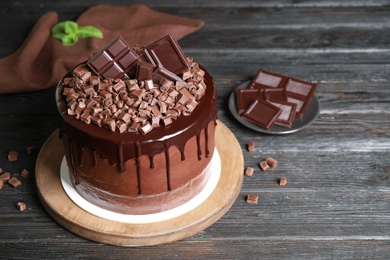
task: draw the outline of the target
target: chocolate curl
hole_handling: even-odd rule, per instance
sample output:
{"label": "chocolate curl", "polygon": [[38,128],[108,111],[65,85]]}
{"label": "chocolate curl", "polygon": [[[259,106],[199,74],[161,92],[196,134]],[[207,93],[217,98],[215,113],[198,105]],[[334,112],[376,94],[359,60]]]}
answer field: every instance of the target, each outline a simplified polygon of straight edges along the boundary
{"label": "chocolate curl", "polygon": [[144,5],[114,6],[106,5],[98,5],[90,8],[81,15],[76,22],[81,26],[92,25],[103,31],[103,39],[92,38],[82,39],[72,46],[63,46],[59,40],[51,37],[51,29],[58,21],[58,14],[54,12],[48,12],[39,19],[24,42],[15,53],[0,59],[0,94],[36,91],[45,89],[56,85],[63,76],[77,65],[87,60],[109,43],[114,37],[121,35],[131,47],[137,44],[143,45],[155,41],[169,33],[177,40],[197,30],[203,25],[203,21],[157,12]]}

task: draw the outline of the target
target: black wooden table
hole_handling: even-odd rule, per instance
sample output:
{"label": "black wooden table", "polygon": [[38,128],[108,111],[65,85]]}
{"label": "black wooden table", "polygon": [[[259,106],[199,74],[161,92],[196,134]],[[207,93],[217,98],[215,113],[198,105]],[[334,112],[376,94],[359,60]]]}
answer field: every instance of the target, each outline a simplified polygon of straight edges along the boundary
{"label": "black wooden table", "polygon": [[[48,11],[58,11],[61,20],[74,20],[90,6],[99,3],[118,5],[141,2],[158,11],[204,20],[205,26],[179,42],[187,56],[193,57],[214,76],[218,89],[219,118],[235,135],[241,145],[246,167],[251,166],[255,168],[253,177],[245,177],[240,194],[231,209],[212,226],[189,238],[168,244],[150,247],[133,248],[102,245],[82,238],[61,227],[44,210],[38,197],[34,177],[34,167],[39,149],[58,125],[53,88],[41,92],[0,95],[0,168],[20,178],[23,186],[13,188],[7,184],[0,190],[0,259],[59,259],[63,258],[102,259],[295,259],[390,259],[390,61],[390,1],[381,0],[325,1],[185,1],[102,1],[4,1],[0,3],[0,57],[5,57],[17,49],[39,17]],[[231,93],[239,84],[252,78],[259,68],[318,83],[317,95],[321,104],[321,112],[316,121],[306,129],[290,135],[269,135],[250,130],[238,123],[228,110],[228,100]],[[271,171],[262,172],[257,164],[268,156],[278,160],[279,166]],[[253,206],[245,201],[247,194],[259,195],[259,203]],[[12,149],[20,153],[18,161],[9,163],[7,156]],[[250,140],[256,143],[256,151],[250,154],[245,147]],[[27,209],[20,213],[16,207],[18,201],[26,201]],[[288,177],[287,186],[278,186],[279,177]],[[22,169],[27,169],[31,176],[27,179],[20,176]],[[38,149],[31,155],[26,154],[26,148],[32,146]]]}

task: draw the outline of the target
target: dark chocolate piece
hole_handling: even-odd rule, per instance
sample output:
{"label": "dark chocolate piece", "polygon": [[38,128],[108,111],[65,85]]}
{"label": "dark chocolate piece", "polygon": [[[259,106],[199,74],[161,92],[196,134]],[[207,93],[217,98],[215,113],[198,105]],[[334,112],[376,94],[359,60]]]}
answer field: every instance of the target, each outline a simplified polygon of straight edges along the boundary
{"label": "dark chocolate piece", "polygon": [[282,111],[281,109],[273,105],[268,102],[261,99],[256,99],[258,100],[253,101],[251,105],[248,108],[243,114],[242,116],[247,120],[266,129],[269,129],[273,124]]}
{"label": "dark chocolate piece", "polygon": [[296,79],[290,78],[286,81],[285,88],[287,93],[288,101],[297,104],[297,108],[296,115],[299,117],[303,117],[307,107],[310,103],[316,89],[317,85],[316,83],[311,83]]}
{"label": "dark chocolate piece", "polygon": [[98,75],[105,78],[117,78],[126,79],[130,78],[130,74],[134,73],[136,63],[139,59],[139,55],[133,50],[128,47],[125,43],[122,37],[118,36],[111,41],[105,48],[91,58],[86,64]]}
{"label": "dark chocolate piece", "polygon": [[283,86],[286,79],[286,77],[281,75],[266,71],[260,69],[250,83],[248,87],[249,88],[261,89],[268,88],[278,88]]}
{"label": "dark chocolate piece", "polygon": [[236,98],[237,114],[242,115],[252,102],[257,99],[262,98],[262,93],[260,90],[256,89],[237,89],[235,92]]}
{"label": "dark chocolate piece", "polygon": [[159,67],[163,67],[169,71],[177,75],[190,67],[185,56],[182,51],[176,40],[169,34],[168,35],[151,44],[146,47],[146,49],[149,53],[155,62]]}
{"label": "dark chocolate piece", "polygon": [[263,99],[268,100],[273,99],[271,100],[276,100],[287,101],[287,94],[285,89],[283,88],[277,88],[275,89],[263,89],[261,90],[263,94]]}
{"label": "dark chocolate piece", "polygon": [[286,102],[281,100],[276,100],[274,101],[272,100],[267,101],[269,102],[277,107],[279,107],[282,111],[278,117],[275,121],[274,124],[283,126],[288,128],[292,128],[291,127],[295,118],[297,105],[293,103]]}

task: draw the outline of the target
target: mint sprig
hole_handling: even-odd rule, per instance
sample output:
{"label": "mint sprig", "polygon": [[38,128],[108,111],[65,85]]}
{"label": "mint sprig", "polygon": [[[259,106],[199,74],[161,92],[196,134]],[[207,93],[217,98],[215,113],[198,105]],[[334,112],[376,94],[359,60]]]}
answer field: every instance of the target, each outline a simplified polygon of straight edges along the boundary
{"label": "mint sprig", "polygon": [[93,26],[87,26],[79,27],[77,23],[72,21],[64,21],[59,23],[52,27],[51,31],[52,37],[62,40],[61,41],[64,46],[71,46],[75,44],[79,39],[93,37],[101,39],[103,38],[103,34],[100,30]]}

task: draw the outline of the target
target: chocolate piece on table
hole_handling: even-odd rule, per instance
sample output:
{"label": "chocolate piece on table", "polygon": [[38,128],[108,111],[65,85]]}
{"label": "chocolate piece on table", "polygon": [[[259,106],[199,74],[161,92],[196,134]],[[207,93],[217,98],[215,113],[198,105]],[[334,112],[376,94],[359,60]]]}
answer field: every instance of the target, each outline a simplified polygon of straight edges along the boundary
{"label": "chocolate piece on table", "polygon": [[258,196],[256,195],[248,194],[247,197],[246,201],[248,202],[246,203],[253,204],[257,204],[258,202]]}
{"label": "chocolate piece on table", "polygon": [[254,168],[252,167],[247,167],[244,174],[245,176],[249,176],[249,177],[253,175],[254,171]]}
{"label": "chocolate piece on table", "polygon": [[18,210],[20,211],[24,211],[27,207],[27,205],[23,202],[18,202],[17,205]]}
{"label": "chocolate piece on table", "polygon": [[266,161],[263,161],[259,163],[260,168],[264,171],[265,171],[270,168],[270,167]]}
{"label": "chocolate piece on table", "polygon": [[271,168],[276,168],[278,164],[277,160],[276,160],[271,157],[269,157],[265,160],[266,162],[269,166]]}
{"label": "chocolate piece on table", "polygon": [[281,186],[285,186],[287,183],[287,178],[285,177],[281,177],[279,180],[279,185]]}
{"label": "chocolate piece on table", "polygon": [[296,114],[296,109],[297,105],[293,103],[286,102],[281,100],[270,100],[267,102],[269,102],[277,107],[279,107],[282,111],[276,120],[274,124],[277,125],[283,126],[289,128],[291,128]]}
{"label": "chocolate piece on table", "polygon": [[177,75],[190,67],[185,56],[176,40],[169,34],[168,35],[147,46],[146,49],[149,53],[155,62],[163,67],[167,70]]}
{"label": "chocolate piece on table", "polygon": [[306,109],[310,103],[316,89],[317,85],[316,83],[311,83],[296,79],[290,78],[286,81],[284,88],[285,88],[287,93],[288,101],[297,104],[297,110],[296,115],[299,117],[303,117],[304,113],[305,113]]}
{"label": "chocolate piece on table", "polygon": [[286,77],[281,75],[266,71],[260,69],[257,73],[256,75],[249,84],[248,88],[262,89],[267,88],[278,88],[283,86],[286,79]]}
{"label": "chocolate piece on table", "polygon": [[238,89],[235,91],[236,99],[237,113],[241,116],[253,101],[259,98],[262,98],[262,94],[261,90],[257,89]]}
{"label": "chocolate piece on table", "polygon": [[11,161],[17,161],[18,159],[19,153],[16,151],[9,151],[8,156],[8,160]]}
{"label": "chocolate piece on table", "polygon": [[22,184],[19,179],[15,178],[17,177],[12,177],[12,178],[8,180],[8,183],[15,188],[21,186]]}
{"label": "chocolate piece on table", "polygon": [[125,79],[130,78],[130,74],[134,73],[135,66],[140,56],[132,49],[127,46],[124,41],[122,37],[118,36],[111,41],[104,49],[92,57],[86,64],[98,75],[104,78],[118,78]]}
{"label": "chocolate piece on table", "polygon": [[253,141],[249,141],[247,144],[247,147],[249,152],[253,152],[255,149],[255,145]]}
{"label": "chocolate piece on table", "polygon": [[242,116],[245,119],[249,121],[266,129],[269,129],[273,124],[282,111],[281,109],[273,105],[266,101],[260,99],[256,99],[258,100],[253,101],[249,107],[245,111]]}

